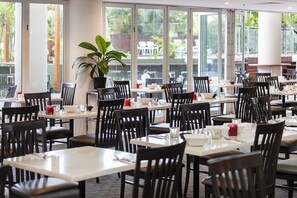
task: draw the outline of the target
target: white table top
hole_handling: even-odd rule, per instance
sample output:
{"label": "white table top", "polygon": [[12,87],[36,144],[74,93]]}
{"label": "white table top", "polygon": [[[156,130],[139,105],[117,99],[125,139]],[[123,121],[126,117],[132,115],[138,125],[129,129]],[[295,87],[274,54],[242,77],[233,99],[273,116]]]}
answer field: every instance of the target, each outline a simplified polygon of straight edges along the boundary
{"label": "white table top", "polygon": [[290,90],[291,91],[286,91],[282,90],[284,91],[276,90],[270,90],[270,94],[273,95],[297,95],[297,90],[292,91]]}
{"label": "white table top", "polygon": [[98,112],[94,111],[89,112],[91,111],[82,112],[78,111],[69,113],[63,111],[57,112],[59,113],[55,113],[52,115],[48,115],[43,111],[44,112],[39,112],[38,117],[46,118],[51,119],[74,119],[91,118],[96,118]]}
{"label": "white table top", "polygon": [[193,100],[193,103],[198,103],[207,102],[211,104],[229,103],[233,103],[237,101],[237,98],[226,98],[228,97],[223,98],[217,97],[214,99],[203,99],[202,97],[198,97],[197,100]]}
{"label": "white table top", "polygon": [[161,93],[165,91],[162,89],[157,88],[153,89],[151,89],[144,87],[146,88],[133,88],[132,87],[131,92],[136,92],[151,93]]}
{"label": "white table top", "polygon": [[165,110],[171,108],[171,103],[164,103],[156,105],[142,105],[139,103],[138,103],[134,105],[129,107],[128,106],[124,106],[124,109],[129,109],[144,108],[148,108],[148,110]]}
{"label": "white table top", "polygon": [[[134,154],[108,149],[86,146],[88,147],[81,147],[62,150],[46,152],[47,157],[45,159],[40,156],[30,155],[19,157],[4,159],[3,164],[22,169],[38,173],[52,177],[56,177],[70,181],[74,181],[76,182],[120,172],[125,171],[132,170],[135,168],[135,164],[125,160],[128,159],[135,161],[136,157],[136,154]],[[115,160],[114,154],[116,154],[119,158],[124,160]]]}
{"label": "white table top", "polygon": [[244,85],[240,83],[237,84],[233,84],[229,83],[228,84],[216,83],[210,83],[209,86],[212,87],[226,88],[230,88],[241,87]]}
{"label": "white table top", "polygon": [[[20,104],[25,104],[25,99],[23,98],[0,98],[0,102],[10,102]],[[62,100],[62,98],[54,97],[50,99],[52,100],[50,101],[55,102],[61,102]]]}
{"label": "white table top", "polygon": [[[252,146],[254,141],[255,131],[255,127],[250,127],[252,128],[247,128],[241,133],[236,136],[231,136],[229,137],[225,136],[220,139],[213,139],[209,138],[206,143],[202,146],[194,146],[186,145],[185,153],[197,156],[203,156],[233,149],[241,148],[245,147]],[[168,134],[161,134],[158,136],[151,136],[133,139],[131,140],[131,144],[133,144],[151,147],[158,147],[174,145],[183,141],[181,138],[177,139],[172,139],[168,137]],[[283,140],[288,139],[297,138],[297,129],[295,130],[291,128],[287,127],[283,134]],[[185,131],[194,133],[198,131]]]}

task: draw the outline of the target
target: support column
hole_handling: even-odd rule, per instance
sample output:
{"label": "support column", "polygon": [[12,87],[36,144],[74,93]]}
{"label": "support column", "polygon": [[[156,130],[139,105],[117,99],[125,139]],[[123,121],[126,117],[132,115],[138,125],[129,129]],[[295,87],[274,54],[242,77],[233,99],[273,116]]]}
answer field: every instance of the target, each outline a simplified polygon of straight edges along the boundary
{"label": "support column", "polygon": [[[258,43],[258,64],[269,65],[276,65],[281,64],[281,14],[277,13],[259,12],[259,20]],[[281,75],[282,71],[281,66],[263,66],[258,68],[258,72],[271,72],[272,76],[277,76]]]}
{"label": "support column", "polygon": [[[84,1],[80,0],[70,0],[69,3],[69,12],[68,16],[69,20],[69,27],[68,34],[69,42],[67,51],[69,52],[65,70],[65,77],[66,81],[71,82],[77,82],[74,104],[86,104],[86,92],[92,90],[93,90],[93,82],[89,76],[89,72],[85,71],[80,73],[77,79],[75,79],[75,74],[76,70],[71,68],[73,63],[76,58],[85,54],[89,52],[79,47],[78,48],[79,43],[85,41],[95,44],[95,36],[102,33],[100,25],[103,20],[101,16],[102,2],[101,0],[88,0],[88,4]],[[76,119],[74,123],[74,135],[86,134],[86,123],[84,119],[77,120]],[[94,107],[96,110],[96,102],[93,102]]]}

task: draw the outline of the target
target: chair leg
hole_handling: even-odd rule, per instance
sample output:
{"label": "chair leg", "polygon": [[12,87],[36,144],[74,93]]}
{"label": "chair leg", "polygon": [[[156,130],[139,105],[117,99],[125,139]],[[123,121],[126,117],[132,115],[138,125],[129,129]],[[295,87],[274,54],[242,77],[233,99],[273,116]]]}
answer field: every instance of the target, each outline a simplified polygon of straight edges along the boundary
{"label": "chair leg", "polygon": [[52,151],[52,145],[53,143],[51,139],[49,142],[50,143],[49,150],[50,151]]}
{"label": "chair leg", "polygon": [[190,171],[190,157],[191,156],[187,155],[186,170],[185,184],[184,191],[184,197],[188,196],[187,195],[188,187],[189,183]]}
{"label": "chair leg", "polygon": [[[288,198],[293,198],[293,190],[291,189],[289,189],[288,194]],[[294,181],[287,181],[289,187],[294,187]]]}
{"label": "chair leg", "polygon": [[97,184],[100,183],[99,177],[96,177],[96,182]]}
{"label": "chair leg", "polygon": [[206,186],[205,184],[205,198],[210,198],[211,196],[211,190],[212,192],[211,186]]}
{"label": "chair leg", "polygon": [[125,196],[124,197],[125,193],[125,174],[123,173],[121,173],[121,185],[120,194],[120,198],[124,198]]}

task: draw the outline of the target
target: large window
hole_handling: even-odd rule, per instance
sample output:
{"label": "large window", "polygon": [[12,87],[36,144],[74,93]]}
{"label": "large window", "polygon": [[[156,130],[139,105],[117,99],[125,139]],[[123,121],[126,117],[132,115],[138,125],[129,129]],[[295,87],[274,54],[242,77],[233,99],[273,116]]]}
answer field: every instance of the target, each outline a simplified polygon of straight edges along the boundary
{"label": "large window", "polygon": [[[188,12],[181,10],[169,10],[169,51],[168,49],[169,57],[169,78],[170,82],[179,82],[184,83],[185,88],[187,84],[187,56],[188,52],[187,48],[188,38]],[[194,55],[198,55],[198,47],[195,41],[193,48]]]}
{"label": "large window", "polygon": [[[63,5],[30,3],[29,28],[29,68],[28,91],[44,91],[46,90],[54,92],[60,92],[61,83],[63,82],[63,53],[64,55],[63,46]],[[37,72],[40,75],[36,75]]]}
{"label": "large window", "polygon": [[[7,88],[15,84],[20,85],[21,79],[21,46],[22,36],[21,32],[22,20],[22,12],[21,7],[22,7],[21,3],[0,2],[0,97],[5,97],[7,93]],[[17,88],[20,90],[20,87]]]}
{"label": "large window", "polygon": [[193,58],[193,70],[194,76],[208,76],[214,79],[219,76],[218,71],[218,67],[219,67],[218,63],[219,43],[219,28],[218,13],[214,12],[193,12],[193,39],[195,42],[195,51]]}
{"label": "large window", "polygon": [[[137,61],[138,65],[137,74],[137,80],[143,83],[143,85],[155,83],[159,84],[163,84],[163,71],[164,49],[164,10],[157,8],[149,9],[151,8],[138,8],[137,11],[137,47]],[[147,80],[149,78],[152,80]]]}
{"label": "large window", "polygon": [[110,74],[112,79],[132,79],[132,87],[135,87],[136,82],[141,83],[145,86],[154,83],[160,84],[172,82],[180,82],[184,83],[184,87],[193,90],[192,83],[193,76],[202,75],[206,75],[218,78],[222,66],[222,54],[219,43],[222,42],[220,31],[224,31],[220,26],[221,21],[220,12],[214,9],[210,9],[204,12],[189,8],[179,7],[139,5],[133,4],[120,4],[106,3],[104,11],[105,13],[105,35],[112,43],[113,47],[126,53],[129,57],[124,61],[130,66],[127,68],[122,68],[115,66]]}
{"label": "large window", "polygon": [[112,44],[111,48],[121,51],[127,54],[127,58],[123,60],[128,66],[124,67],[117,63],[111,64],[110,69],[109,76],[114,80],[131,80],[131,56],[132,48],[131,44],[132,34],[132,8],[127,7],[127,8],[123,7],[119,8],[120,7],[106,7],[105,11],[106,19],[106,35],[108,39]]}

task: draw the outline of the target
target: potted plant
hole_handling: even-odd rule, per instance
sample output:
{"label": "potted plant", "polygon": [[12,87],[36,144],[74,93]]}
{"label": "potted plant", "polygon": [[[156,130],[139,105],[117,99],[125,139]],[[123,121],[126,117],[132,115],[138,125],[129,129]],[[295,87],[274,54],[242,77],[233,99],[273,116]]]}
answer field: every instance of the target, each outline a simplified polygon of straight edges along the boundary
{"label": "potted plant", "polygon": [[102,37],[98,34],[95,39],[96,43],[96,46],[88,42],[81,42],[78,46],[83,48],[92,51],[84,56],[83,56],[76,58],[72,66],[73,67],[77,65],[78,65],[76,76],[77,77],[80,71],[83,70],[88,69],[90,72],[90,76],[93,80],[94,84],[94,88],[105,88],[106,78],[105,76],[108,74],[109,70],[109,64],[112,60],[113,61],[119,62],[122,66],[126,66],[126,65],[122,60],[123,57],[127,58],[125,54],[119,51],[113,50],[109,50],[109,48],[111,44],[111,42],[107,41]]}

